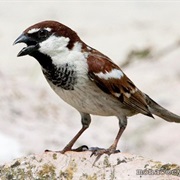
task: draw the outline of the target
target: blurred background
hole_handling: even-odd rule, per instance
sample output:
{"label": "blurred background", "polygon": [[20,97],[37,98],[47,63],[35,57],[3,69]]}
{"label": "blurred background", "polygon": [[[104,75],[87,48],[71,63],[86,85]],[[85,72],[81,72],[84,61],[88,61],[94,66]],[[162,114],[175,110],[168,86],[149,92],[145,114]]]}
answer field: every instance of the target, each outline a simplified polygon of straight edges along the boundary
{"label": "blurred background", "polygon": [[[61,150],[77,132],[81,128],[80,117],[79,113],[74,109],[62,101],[50,88],[43,76],[39,65],[36,60],[28,56],[17,58],[17,54],[24,45],[22,44],[12,46],[15,39],[21,34],[24,29],[37,22],[45,20],[55,20],[67,25],[77,32],[83,41],[107,55],[115,62],[122,67],[123,70],[128,76],[140,89],[166,108],[180,115],[180,15],[180,2],[147,2],[133,1],[129,2],[117,1],[91,1],[93,2],[75,1],[0,1],[0,47],[1,51],[0,62],[0,164],[10,161],[15,158],[35,153],[39,154],[43,153],[45,149],[57,150]],[[121,151],[131,153],[166,162],[180,163],[180,124],[168,123],[159,118],[154,119],[141,115],[137,115],[129,119],[127,128],[118,146]],[[89,146],[108,147],[111,145],[118,131],[118,120],[114,117],[104,117],[92,116],[92,123],[90,127],[80,138],[76,144],[75,147],[85,144]]]}

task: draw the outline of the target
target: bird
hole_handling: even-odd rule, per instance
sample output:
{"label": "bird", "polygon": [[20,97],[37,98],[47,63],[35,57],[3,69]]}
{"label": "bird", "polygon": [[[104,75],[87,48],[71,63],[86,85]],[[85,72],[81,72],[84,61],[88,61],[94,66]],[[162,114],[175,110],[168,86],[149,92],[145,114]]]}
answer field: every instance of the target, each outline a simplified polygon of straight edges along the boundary
{"label": "bird", "polygon": [[68,151],[74,150],[73,147],[78,138],[82,135],[84,131],[88,129],[91,122],[91,115],[106,116],[113,116],[117,117],[119,124],[119,130],[111,146],[105,149],[97,149],[95,155],[99,156],[105,153],[109,155],[117,152],[117,145],[127,125],[127,118],[140,113],[141,114],[154,118],[154,115],[158,116],[166,121],[180,123],[180,116],[177,115],[169,111],[160,105],[139,89],[136,86],[121,69],[118,65],[117,65],[107,56],[83,42],[76,32],[62,23],[52,20],[46,20],[32,25],[23,31],[21,35],[14,41],[14,45],[20,43],[24,43],[27,45],[18,53],[17,57],[28,55],[36,59],[40,65],[44,76],[50,86],[60,98],[73,107],[80,113],[82,126],[78,132],[66,146],[58,152],[64,153]]}

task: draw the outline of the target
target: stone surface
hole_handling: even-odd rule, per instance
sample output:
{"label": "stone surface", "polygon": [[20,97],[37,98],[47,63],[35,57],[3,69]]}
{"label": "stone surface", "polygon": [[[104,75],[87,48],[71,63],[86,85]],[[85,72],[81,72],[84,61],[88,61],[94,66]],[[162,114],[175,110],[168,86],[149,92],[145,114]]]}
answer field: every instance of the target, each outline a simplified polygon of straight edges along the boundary
{"label": "stone surface", "polygon": [[9,163],[5,164],[0,167],[0,179],[3,180],[22,179],[31,180],[29,179],[44,180],[42,179],[51,180],[57,179],[64,180],[107,180],[130,179],[128,180],[137,179],[180,179],[180,166],[173,164],[168,164],[144,158],[141,156],[123,153],[118,153],[110,156],[103,154],[97,161],[95,156],[90,157],[91,152],[66,152],[65,154],[50,152],[45,153],[38,155],[29,155],[29,156],[16,159]]}
{"label": "stone surface", "polygon": [[[128,57],[132,57],[132,54],[136,54],[135,59],[128,67],[122,67],[122,69],[137,86],[141,90],[146,93],[161,105],[175,113],[180,115],[180,52],[178,43],[180,38],[180,3],[178,2],[169,2],[161,1],[154,3],[154,1],[109,1],[105,2],[97,1],[47,1],[45,4],[40,1],[4,1],[0,0],[0,47],[1,51],[0,68],[0,161],[0,165],[4,164],[13,159],[30,154],[38,154],[46,149],[59,150],[64,148],[81,127],[80,116],[77,111],[62,101],[52,90],[47,83],[43,76],[38,63],[32,58],[27,56],[21,58],[17,58],[17,53],[26,45],[20,44],[16,46],[12,46],[13,42],[20,34],[23,30],[31,25],[40,21],[50,19],[59,21],[74,29],[87,44],[95,48],[111,58],[117,64],[121,66]],[[180,133],[180,124],[168,123],[157,117],[153,119],[140,114],[129,118],[127,127],[118,145],[118,149],[122,152],[127,152],[136,154],[165,162],[171,162],[180,164],[180,145],[179,141]],[[90,146],[95,146],[107,148],[111,145],[118,131],[118,120],[114,117],[108,117],[92,116],[92,122],[89,129],[79,138],[74,148],[78,147],[84,144]],[[146,56],[149,51],[153,59]]]}

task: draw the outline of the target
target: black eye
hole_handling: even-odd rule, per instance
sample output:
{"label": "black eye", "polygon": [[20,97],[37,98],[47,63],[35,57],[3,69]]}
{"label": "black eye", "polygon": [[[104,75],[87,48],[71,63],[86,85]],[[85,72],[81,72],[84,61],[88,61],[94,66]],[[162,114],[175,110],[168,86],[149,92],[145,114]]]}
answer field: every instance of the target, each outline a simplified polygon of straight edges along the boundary
{"label": "black eye", "polygon": [[40,39],[44,39],[48,37],[49,35],[49,31],[45,30],[46,29],[42,29],[38,31],[38,36]]}

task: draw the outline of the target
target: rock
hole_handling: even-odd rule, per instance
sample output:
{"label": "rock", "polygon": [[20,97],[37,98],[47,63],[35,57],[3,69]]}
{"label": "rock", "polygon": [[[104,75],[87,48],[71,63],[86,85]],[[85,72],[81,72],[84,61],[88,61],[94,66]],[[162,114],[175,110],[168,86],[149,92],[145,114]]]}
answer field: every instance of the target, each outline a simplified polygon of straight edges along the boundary
{"label": "rock", "polygon": [[69,151],[64,154],[51,152],[47,152],[39,155],[31,155],[17,159],[16,159],[9,163],[5,164],[0,167],[0,179],[3,180],[13,180],[11,179],[19,180],[23,179],[28,180],[36,179],[37,180],[53,180],[57,179],[64,180],[106,180],[131,179],[129,180],[136,179],[180,179],[180,166],[174,164],[168,163],[168,164],[156,161],[151,160],[140,156],[129,154],[123,153],[119,153],[113,154],[109,156],[105,154],[98,159],[94,156],[90,157],[91,152],[73,152]]}

